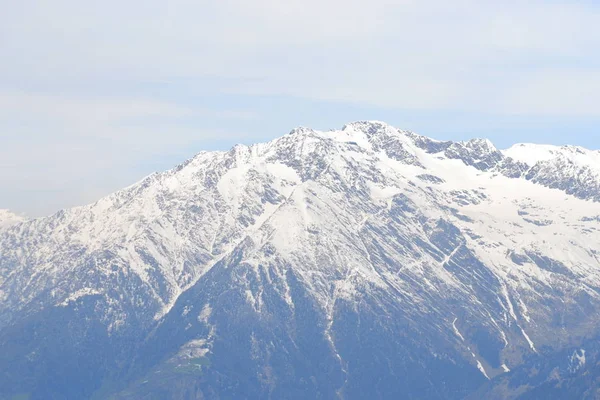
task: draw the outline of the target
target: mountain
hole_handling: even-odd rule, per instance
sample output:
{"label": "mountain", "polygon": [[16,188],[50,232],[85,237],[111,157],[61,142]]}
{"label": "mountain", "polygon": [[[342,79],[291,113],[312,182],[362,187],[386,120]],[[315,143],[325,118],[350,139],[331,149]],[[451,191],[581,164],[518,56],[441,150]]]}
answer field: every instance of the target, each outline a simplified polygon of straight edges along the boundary
{"label": "mountain", "polygon": [[505,151],[505,155],[526,164],[531,167],[525,174],[525,178],[548,187],[560,189],[579,198],[600,201],[600,151],[593,151],[577,146],[564,146],[560,147],[545,145],[518,144]]}
{"label": "mountain", "polygon": [[68,399],[359,398],[458,399],[484,394],[515,398],[538,389],[551,391],[554,378],[573,380],[572,387],[582,388],[576,376],[586,366],[565,374],[530,375],[536,365],[561,369],[565,354],[584,365],[595,365],[600,306],[600,203],[598,151],[521,144],[503,152],[483,138],[460,143],[438,141],[377,122],[356,122],[326,133],[302,127],[270,142],[248,146],[238,145],[226,152],[204,152],[171,170],[153,175],[91,205],[61,211],[49,217],[20,222],[0,231],[0,399]]}
{"label": "mountain", "polygon": [[0,209],[0,230],[24,221],[26,219],[25,218],[10,211],[5,209]]}

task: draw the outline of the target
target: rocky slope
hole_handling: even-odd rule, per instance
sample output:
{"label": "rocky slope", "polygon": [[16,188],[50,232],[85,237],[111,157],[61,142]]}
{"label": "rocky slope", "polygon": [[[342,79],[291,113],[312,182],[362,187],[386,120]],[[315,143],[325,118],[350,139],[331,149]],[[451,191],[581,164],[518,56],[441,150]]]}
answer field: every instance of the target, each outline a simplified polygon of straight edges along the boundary
{"label": "rocky slope", "polygon": [[464,398],[492,386],[533,362],[582,345],[598,334],[600,321],[590,317],[600,311],[600,197],[598,152],[575,148],[535,147],[543,156],[516,147],[502,152],[486,140],[440,142],[376,122],[356,122],[338,131],[320,132],[302,127],[268,143],[235,147],[227,152],[204,152],[172,170],[153,175],[94,204],[62,211],[50,217],[18,223],[0,231],[0,397],[59,398],[173,399],[230,398]]}

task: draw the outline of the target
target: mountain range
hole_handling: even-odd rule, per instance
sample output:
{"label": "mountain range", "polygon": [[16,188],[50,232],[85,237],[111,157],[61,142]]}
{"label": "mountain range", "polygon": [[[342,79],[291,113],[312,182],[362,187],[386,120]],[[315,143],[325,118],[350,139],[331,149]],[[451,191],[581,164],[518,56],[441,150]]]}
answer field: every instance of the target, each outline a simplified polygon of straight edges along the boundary
{"label": "mountain range", "polygon": [[151,175],[137,183],[86,206],[71,208],[43,218],[28,219],[0,210],[0,399],[367,399],[496,399],[599,398],[600,387],[600,152],[573,146],[519,144],[501,151],[485,138],[463,142],[439,141],[374,121],[360,121],[327,132],[302,127],[267,143],[235,146],[228,151],[203,152],[168,171]]}

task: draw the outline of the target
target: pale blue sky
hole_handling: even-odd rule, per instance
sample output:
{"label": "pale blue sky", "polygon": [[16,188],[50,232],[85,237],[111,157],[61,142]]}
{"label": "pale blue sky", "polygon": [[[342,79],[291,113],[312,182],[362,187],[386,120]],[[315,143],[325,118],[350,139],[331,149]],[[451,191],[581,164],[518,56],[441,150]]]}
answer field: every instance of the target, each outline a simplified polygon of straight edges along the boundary
{"label": "pale blue sky", "polygon": [[338,128],[351,120],[376,119],[435,138],[459,140],[487,136],[501,149],[518,142],[573,144],[600,149],[600,6],[590,1],[514,1],[320,0],[120,1],[86,2],[70,0],[0,0],[0,197],[0,207],[35,215],[47,214],[64,207],[87,203],[137,180],[151,172],[168,168],[205,149],[225,149],[236,143],[250,143],[275,138],[300,125],[323,129]]}

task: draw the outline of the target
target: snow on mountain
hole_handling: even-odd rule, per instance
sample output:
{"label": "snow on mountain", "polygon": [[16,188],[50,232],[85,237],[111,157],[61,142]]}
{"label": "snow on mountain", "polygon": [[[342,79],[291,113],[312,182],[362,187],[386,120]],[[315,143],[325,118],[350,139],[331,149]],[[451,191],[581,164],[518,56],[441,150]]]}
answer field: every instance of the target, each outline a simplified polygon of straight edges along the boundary
{"label": "snow on mountain", "polygon": [[[546,148],[535,153],[519,148],[501,152],[484,138],[463,142],[440,142],[378,122],[353,122],[338,130],[323,132],[301,127],[271,142],[249,146],[239,145],[226,152],[204,152],[169,171],[151,175],[140,182],[94,203],[16,225],[0,233],[0,333],[47,312],[89,312],[85,318],[98,319],[110,338],[136,337],[162,356],[145,359],[141,374],[155,374],[194,359],[184,356],[188,351],[214,360],[204,376],[204,395],[236,385],[221,378],[232,373],[222,361],[235,356],[245,359],[248,374],[259,377],[244,390],[255,390],[258,397],[281,390],[285,382],[310,381],[298,394],[356,397],[380,380],[382,397],[423,384],[434,398],[462,398],[482,382],[516,368],[528,358],[550,349],[558,349],[599,331],[600,323],[587,318],[600,310],[600,190],[596,185],[600,164],[594,152]],[[132,381],[127,393],[143,394],[147,387]],[[449,396],[439,394],[443,385],[453,385]],[[453,374],[472,378],[467,380],[447,378]],[[153,390],[177,390],[154,386]]]}
{"label": "snow on mountain", "polygon": [[0,209],[0,230],[3,229],[7,228],[18,223],[22,222],[26,219],[25,218],[19,215],[15,214],[8,210],[4,209]]}
{"label": "snow on mountain", "polygon": [[560,146],[524,143],[514,145],[508,149],[504,150],[503,154],[514,159],[525,163],[532,166],[539,162],[548,161],[558,157],[564,157],[580,165],[594,166],[598,167],[600,164],[600,151],[589,150],[578,146]]}
{"label": "snow on mountain", "polygon": [[514,145],[508,149],[504,150],[503,154],[514,159],[525,163],[529,165],[534,165],[539,162],[549,160],[555,157],[560,148],[559,146],[534,144],[528,143],[520,143]]}
{"label": "snow on mountain", "polygon": [[590,199],[594,201],[600,201],[600,151],[594,151],[575,146],[564,146],[560,147],[547,145],[518,144],[503,152],[506,156],[527,165],[527,168],[522,168],[522,175],[527,179],[551,188],[559,189],[567,193],[583,199]]}

